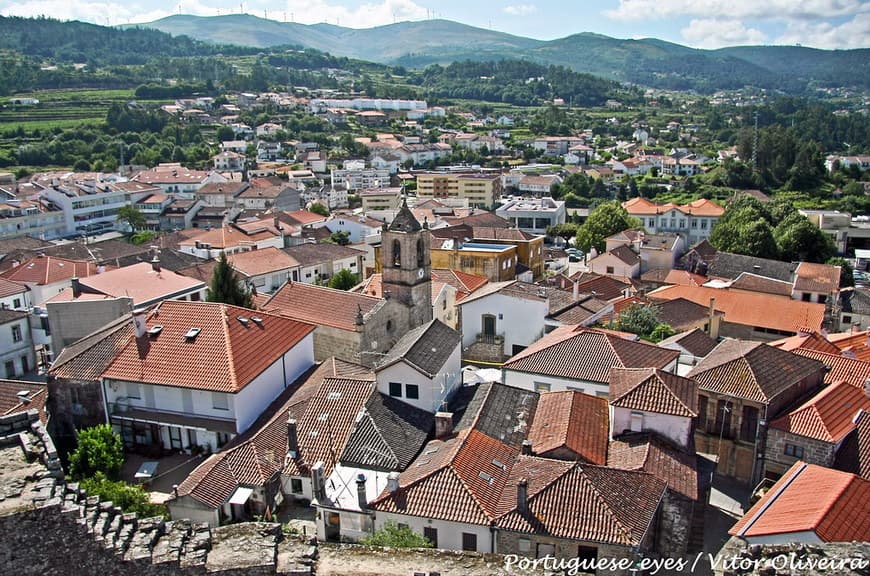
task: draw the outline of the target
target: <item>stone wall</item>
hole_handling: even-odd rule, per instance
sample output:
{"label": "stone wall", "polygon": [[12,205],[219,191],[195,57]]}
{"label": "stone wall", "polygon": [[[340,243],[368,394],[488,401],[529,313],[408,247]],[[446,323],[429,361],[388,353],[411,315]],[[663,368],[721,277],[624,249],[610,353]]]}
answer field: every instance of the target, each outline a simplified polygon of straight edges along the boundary
{"label": "stone wall", "polygon": [[693,501],[668,489],[662,502],[656,548],[658,553],[665,557],[670,557],[674,558],[681,557],[687,553],[693,517]]}
{"label": "stone wall", "polygon": [[794,434],[774,428],[769,428],[767,438],[767,449],[765,455],[765,471],[782,476],[799,458],[785,454],[785,444],[803,447],[804,455],[799,459],[808,463],[831,468],[835,455],[834,444]]}
{"label": "stone wall", "polygon": [[47,380],[48,396],[46,408],[51,415],[49,423],[50,433],[57,443],[58,448],[62,454],[67,454],[76,446],[76,431],[101,424],[106,422],[102,393],[99,382],[71,380],[49,376]]}

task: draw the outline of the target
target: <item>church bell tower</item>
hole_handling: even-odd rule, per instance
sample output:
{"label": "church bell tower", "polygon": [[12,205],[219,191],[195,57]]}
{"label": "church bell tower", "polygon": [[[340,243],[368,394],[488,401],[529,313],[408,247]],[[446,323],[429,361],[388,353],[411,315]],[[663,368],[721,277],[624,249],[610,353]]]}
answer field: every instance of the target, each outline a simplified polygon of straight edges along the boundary
{"label": "church bell tower", "polygon": [[429,322],[433,318],[431,292],[431,270],[430,247],[431,239],[427,223],[421,225],[407,206],[407,202],[404,198],[402,206],[391,224],[383,229],[381,250],[382,266],[382,284],[384,296],[397,301],[407,307],[409,315],[408,326],[409,330]]}

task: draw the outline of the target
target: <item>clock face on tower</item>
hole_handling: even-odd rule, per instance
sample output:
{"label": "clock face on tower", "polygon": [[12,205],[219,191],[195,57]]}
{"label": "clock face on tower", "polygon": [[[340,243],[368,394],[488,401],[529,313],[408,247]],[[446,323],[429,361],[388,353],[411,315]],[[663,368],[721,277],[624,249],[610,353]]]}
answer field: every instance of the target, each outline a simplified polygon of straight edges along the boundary
{"label": "clock face on tower", "polygon": [[423,278],[425,274],[425,270],[423,268],[419,268],[417,274],[418,278],[422,279]]}

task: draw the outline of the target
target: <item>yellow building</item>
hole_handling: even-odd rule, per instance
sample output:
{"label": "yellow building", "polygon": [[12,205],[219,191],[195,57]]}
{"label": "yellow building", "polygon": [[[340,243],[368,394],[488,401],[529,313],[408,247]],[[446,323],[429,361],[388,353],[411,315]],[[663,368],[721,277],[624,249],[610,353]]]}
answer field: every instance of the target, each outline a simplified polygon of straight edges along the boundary
{"label": "yellow building", "polygon": [[495,205],[503,190],[500,174],[467,173],[463,174],[443,173],[423,173],[417,175],[417,196],[419,200],[433,199],[467,199],[470,206],[488,209]]}

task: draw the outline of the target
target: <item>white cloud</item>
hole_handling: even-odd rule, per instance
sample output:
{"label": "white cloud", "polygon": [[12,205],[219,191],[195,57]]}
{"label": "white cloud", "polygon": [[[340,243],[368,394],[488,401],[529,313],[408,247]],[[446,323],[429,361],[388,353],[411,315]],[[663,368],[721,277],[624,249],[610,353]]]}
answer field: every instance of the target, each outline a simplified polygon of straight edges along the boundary
{"label": "white cloud", "polygon": [[681,35],[689,45],[700,48],[714,49],[726,46],[747,45],[756,45],[764,43],[766,37],[763,32],[755,28],[747,28],[740,20],[702,19],[692,19],[687,26],[681,30]]}
{"label": "white cloud", "polygon": [[790,22],[782,35],[776,39],[776,44],[798,44],[825,49],[842,49],[865,48],[870,47],[870,14],[858,14],[852,19],[837,26],[827,22]]}
{"label": "white cloud", "polygon": [[[17,2],[0,9],[0,14],[7,16],[16,16],[31,17],[44,16],[64,20],[80,20],[105,25],[149,22],[169,15],[174,12],[159,9],[151,10],[144,9],[141,5],[122,4],[114,2],[100,2],[53,0],[30,0],[22,2]],[[183,0],[182,5],[183,14],[216,15],[216,9],[202,4],[195,0]]]}
{"label": "white cloud", "polygon": [[383,0],[377,3],[366,3],[353,8],[332,4],[327,0],[287,0],[286,9],[289,19],[291,14],[294,21],[299,23],[310,24],[325,22],[353,28],[366,28],[388,24],[395,22],[423,19],[427,17],[427,9],[417,4],[412,0]]}
{"label": "white cloud", "polygon": [[524,16],[532,14],[537,12],[537,6],[533,4],[520,4],[518,5],[509,5],[504,8],[503,11],[508,14],[514,16]]}
{"label": "white cloud", "polygon": [[604,15],[610,18],[619,20],[664,19],[682,16],[687,17],[739,19],[807,19],[830,18],[853,15],[870,12],[870,3],[865,0],[731,0],[619,0],[619,4],[615,9],[604,11]]}

